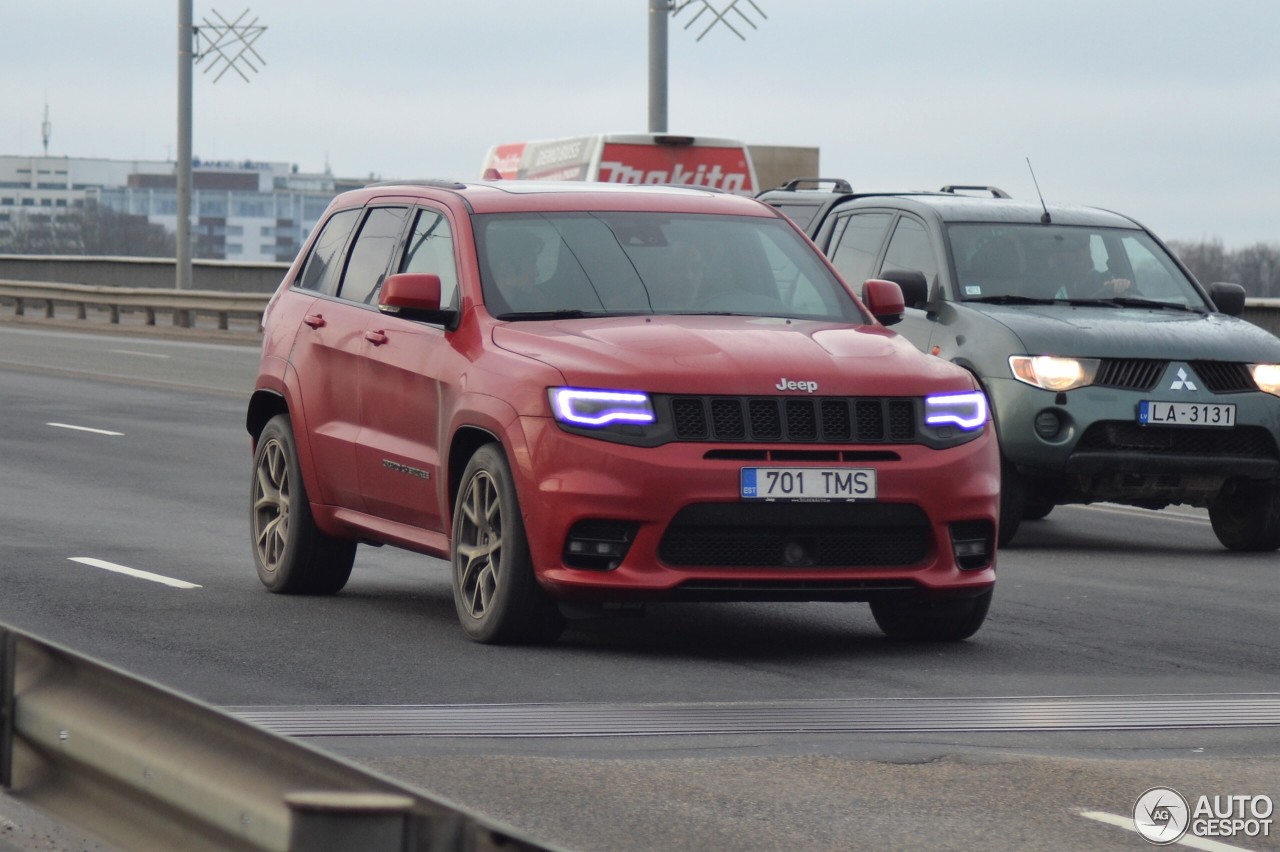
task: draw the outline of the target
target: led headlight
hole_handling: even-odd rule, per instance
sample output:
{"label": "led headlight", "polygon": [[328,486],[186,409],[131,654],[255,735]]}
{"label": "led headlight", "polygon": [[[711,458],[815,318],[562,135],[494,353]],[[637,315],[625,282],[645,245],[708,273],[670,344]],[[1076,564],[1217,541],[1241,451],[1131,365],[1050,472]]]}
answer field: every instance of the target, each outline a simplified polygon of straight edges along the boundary
{"label": "led headlight", "polygon": [[562,424],[579,428],[604,428],[627,424],[644,425],[653,423],[656,419],[649,395],[643,392],[562,387],[550,389],[549,393],[553,416]]}
{"label": "led headlight", "polygon": [[1280,365],[1274,364],[1251,364],[1249,369],[1255,383],[1260,390],[1273,395],[1280,396]]}
{"label": "led headlight", "polygon": [[1037,356],[1016,355],[1009,358],[1010,369],[1016,379],[1040,388],[1053,391],[1066,391],[1092,384],[1100,362],[1096,359],[1083,359],[1059,357],[1043,355]]}
{"label": "led headlight", "polygon": [[988,409],[985,395],[980,391],[928,396],[924,400],[924,416],[926,425],[935,426],[953,425],[964,431],[973,431],[981,429],[987,420]]}

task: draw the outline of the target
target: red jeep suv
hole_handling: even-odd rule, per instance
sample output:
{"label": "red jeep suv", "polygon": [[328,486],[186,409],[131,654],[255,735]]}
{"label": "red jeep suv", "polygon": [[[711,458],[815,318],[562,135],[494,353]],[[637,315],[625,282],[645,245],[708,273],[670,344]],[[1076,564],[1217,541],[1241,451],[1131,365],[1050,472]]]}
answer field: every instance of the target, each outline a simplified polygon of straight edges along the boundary
{"label": "red jeep suv", "polygon": [[904,310],[897,284],[873,281],[859,302],[813,245],[780,212],[755,200],[705,189],[572,183],[429,181],[373,186],[337,196],[265,310],[262,362],[246,417],[254,448],[251,499],[252,548],[260,579],[274,593],[334,594],[348,581],[358,543],[387,544],[450,560],[457,613],[467,634],[482,643],[552,641],[572,615],[657,601],[776,600],[868,601],[879,627],[892,637],[957,641],[975,633],[986,616],[994,583],[1000,463],[986,399],[966,370],[921,353],[887,328]]}

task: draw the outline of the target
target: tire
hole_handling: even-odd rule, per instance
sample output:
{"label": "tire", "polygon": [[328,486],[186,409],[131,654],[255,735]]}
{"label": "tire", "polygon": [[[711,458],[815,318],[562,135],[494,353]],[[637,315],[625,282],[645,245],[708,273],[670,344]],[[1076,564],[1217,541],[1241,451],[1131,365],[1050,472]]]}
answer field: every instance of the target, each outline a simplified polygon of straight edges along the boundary
{"label": "tire", "polygon": [[352,571],[356,543],[331,537],[319,530],[315,523],[299,466],[296,444],[288,415],[278,415],[269,421],[258,438],[254,460],[250,499],[250,519],[253,553],[259,578],[270,591],[283,594],[333,595],[344,587]]}
{"label": "tire", "polygon": [[1028,488],[1025,494],[1022,521],[1033,521],[1040,520],[1048,516],[1056,506],[1056,502],[1053,498],[1042,493],[1033,492]]}
{"label": "tire", "polygon": [[1221,543],[1230,550],[1245,552],[1273,551],[1280,547],[1280,484],[1256,482],[1242,479],[1228,480],[1220,492],[1209,504],[1209,517],[1214,531]]}
{"label": "tire", "polygon": [[871,611],[879,627],[889,638],[901,640],[930,641],[961,641],[974,635],[985,621],[993,595],[993,589],[974,597],[935,599],[886,599],[871,602]]}
{"label": "tire", "polygon": [[1001,483],[998,546],[1003,547],[1009,544],[1016,534],[1027,510],[1027,481],[1008,460],[1001,456]]}
{"label": "tire", "polygon": [[510,467],[499,445],[488,444],[479,448],[469,461],[462,476],[454,509],[451,552],[454,603],[461,625],[471,639],[486,644],[522,644],[552,642],[560,636],[566,623],[556,604],[536,580]]}

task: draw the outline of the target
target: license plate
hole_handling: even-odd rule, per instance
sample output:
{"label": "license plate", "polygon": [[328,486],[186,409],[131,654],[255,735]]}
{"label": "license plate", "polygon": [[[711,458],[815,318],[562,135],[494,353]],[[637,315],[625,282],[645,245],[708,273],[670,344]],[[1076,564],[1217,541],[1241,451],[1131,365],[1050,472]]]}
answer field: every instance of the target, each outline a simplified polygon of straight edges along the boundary
{"label": "license plate", "polygon": [[1217,404],[1157,401],[1144,400],[1139,403],[1138,422],[1142,425],[1169,425],[1223,427],[1234,427],[1236,423],[1236,406],[1232,404]]}
{"label": "license plate", "polygon": [[875,500],[877,490],[877,470],[862,468],[742,468],[740,477],[741,497],[745,500],[802,501],[842,501]]}

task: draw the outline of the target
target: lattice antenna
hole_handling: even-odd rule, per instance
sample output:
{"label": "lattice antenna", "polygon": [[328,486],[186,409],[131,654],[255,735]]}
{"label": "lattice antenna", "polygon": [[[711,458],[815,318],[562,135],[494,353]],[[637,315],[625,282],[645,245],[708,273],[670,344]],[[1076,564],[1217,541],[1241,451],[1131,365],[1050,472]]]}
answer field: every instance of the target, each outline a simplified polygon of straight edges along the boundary
{"label": "lattice antenna", "polygon": [[[746,37],[738,28],[744,24],[755,30],[759,29],[752,15],[758,16],[762,20],[767,20],[767,16],[754,0],[730,0],[720,3],[721,9],[711,0],[685,0],[673,3],[671,15],[673,19],[688,7],[697,7],[683,27],[687,32],[705,15],[710,13],[710,18],[704,20],[705,26],[697,36],[696,41],[701,41],[704,36],[719,24],[724,26],[745,42]],[[746,12],[743,7],[750,7]]]}
{"label": "lattice antenna", "polygon": [[234,70],[246,82],[250,81],[245,69],[256,74],[265,61],[253,45],[267,28],[258,24],[256,17],[244,24],[250,13],[247,9],[230,22],[215,9],[212,13],[217,22],[204,17],[202,26],[194,28],[196,40],[195,64],[199,64],[208,57],[210,60],[203,73],[217,72],[213,82],[217,82],[229,71]]}

